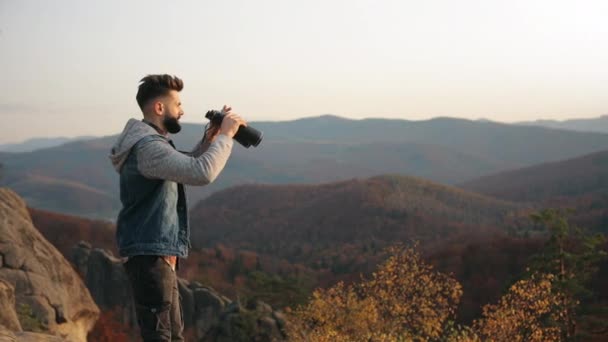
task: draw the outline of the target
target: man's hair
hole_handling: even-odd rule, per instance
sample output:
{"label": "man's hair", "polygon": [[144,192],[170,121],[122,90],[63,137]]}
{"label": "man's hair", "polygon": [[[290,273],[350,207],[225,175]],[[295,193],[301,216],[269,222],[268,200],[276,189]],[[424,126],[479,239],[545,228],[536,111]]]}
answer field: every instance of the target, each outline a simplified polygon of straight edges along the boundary
{"label": "man's hair", "polygon": [[157,75],[148,75],[141,79],[138,91],[136,97],[137,102],[141,110],[143,111],[148,102],[160,96],[165,96],[172,90],[181,91],[183,88],[183,81],[177,77],[166,74],[159,74]]}

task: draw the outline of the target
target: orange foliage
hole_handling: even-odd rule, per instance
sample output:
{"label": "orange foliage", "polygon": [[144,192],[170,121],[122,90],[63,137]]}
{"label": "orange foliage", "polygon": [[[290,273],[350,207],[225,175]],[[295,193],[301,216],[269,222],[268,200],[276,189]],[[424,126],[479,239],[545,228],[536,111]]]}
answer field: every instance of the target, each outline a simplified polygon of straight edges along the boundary
{"label": "orange foliage", "polygon": [[327,290],[319,289],[314,292],[312,299],[308,304],[295,310],[292,320],[291,334],[294,340],[306,340],[298,333],[308,331],[308,338],[314,341],[396,341],[402,339],[428,340],[440,337],[448,323],[448,319],[452,318],[463,291],[457,281],[448,276],[434,271],[431,266],[425,264],[412,248],[404,249],[392,248],[390,257],[371,278],[360,283],[348,286],[341,283]]}
{"label": "orange foliage", "polygon": [[500,301],[498,305],[486,305],[483,310],[483,318],[474,322],[474,330],[486,341],[561,341],[563,333],[567,327],[566,310],[569,304],[563,295],[558,293],[554,285],[555,277],[551,275],[534,275],[531,279],[521,280],[512,286],[509,291]]}
{"label": "orange foliage", "polygon": [[91,243],[96,247],[105,249],[117,254],[115,239],[115,225],[109,222],[98,220],[94,220],[36,209],[32,208],[28,208],[34,225],[48,241],[62,253],[66,259],[71,260],[71,250],[79,241],[86,241]]}
{"label": "orange foliage", "polygon": [[291,322],[288,329],[293,341],[362,341],[458,341],[462,342],[493,341],[560,341],[567,324],[564,320],[565,297],[556,290],[554,275],[539,275],[515,283],[497,305],[486,305],[483,310],[483,317],[475,322],[472,327],[454,325],[455,314],[462,292],[460,284],[452,278],[433,270],[431,266],[425,264],[413,249],[391,248],[389,258],[371,278],[350,286],[340,283],[326,290],[316,289],[308,305],[296,309],[291,315]]}
{"label": "orange foliage", "polygon": [[119,318],[121,314],[121,308],[116,308],[114,309],[102,312],[92,331],[89,332],[87,340],[90,342],[128,342],[141,340],[137,336],[137,331],[121,322]]}

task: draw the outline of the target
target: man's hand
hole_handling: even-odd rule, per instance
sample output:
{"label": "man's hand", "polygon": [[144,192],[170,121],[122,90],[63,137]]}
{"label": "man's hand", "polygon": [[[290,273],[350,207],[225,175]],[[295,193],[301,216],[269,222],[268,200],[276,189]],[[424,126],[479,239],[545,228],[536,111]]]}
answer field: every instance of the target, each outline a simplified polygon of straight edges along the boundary
{"label": "man's hand", "polygon": [[231,112],[232,108],[231,106],[225,105],[224,105],[221,112],[224,114],[227,114]]}
{"label": "man's hand", "polygon": [[[220,125],[217,125],[212,122],[210,122],[205,132],[205,141],[211,144],[220,133]],[[224,105],[221,112],[224,114],[228,114],[231,113],[232,107],[227,105]]]}
{"label": "man's hand", "polygon": [[220,130],[220,126],[210,122],[205,132],[205,141],[209,143],[212,143],[219,134]]}
{"label": "man's hand", "polygon": [[236,113],[231,112],[232,108],[230,106],[224,105],[222,111],[225,115],[222,121],[222,123],[219,129],[219,134],[223,134],[233,138],[236,133],[241,125],[247,126],[246,121]]}

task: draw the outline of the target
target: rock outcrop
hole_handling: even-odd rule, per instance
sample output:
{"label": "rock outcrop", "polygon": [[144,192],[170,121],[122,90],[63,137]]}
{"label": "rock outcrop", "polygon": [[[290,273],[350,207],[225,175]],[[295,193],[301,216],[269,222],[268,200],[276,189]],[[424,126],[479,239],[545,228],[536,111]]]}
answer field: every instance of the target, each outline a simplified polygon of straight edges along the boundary
{"label": "rock outcrop", "polygon": [[[20,330],[40,332],[57,336],[62,340],[86,342],[88,332],[92,329],[99,315],[99,310],[81,279],[69,263],[38,231],[33,225],[24,200],[11,190],[0,187],[0,279],[4,280],[2,290],[5,302],[1,308],[3,324],[7,325],[4,331],[11,331],[22,340],[33,334]],[[14,301],[10,294],[12,286]],[[15,320],[15,315],[18,319],[19,326]]]}
{"label": "rock outcrop", "polygon": [[267,304],[256,300],[252,300],[243,307],[239,302],[232,302],[221,313],[219,317],[203,335],[202,342],[239,342],[256,341],[273,342],[286,341],[286,336],[284,330],[286,322],[283,314],[274,310]]}
{"label": "rock outcrop", "polygon": [[66,342],[70,341],[57,336],[39,333],[25,332],[15,332],[8,329],[6,327],[0,326],[0,342]]}
{"label": "rock outcrop", "polygon": [[22,331],[22,328],[15,310],[15,298],[14,289],[13,285],[1,279],[0,280],[0,325],[7,329],[11,331]]}
{"label": "rock outcrop", "polygon": [[121,260],[113,256],[111,252],[98,248],[94,248],[88,243],[82,241],[72,249],[71,260],[77,271],[82,277],[94,300],[102,311],[114,310],[120,314],[119,321],[132,325],[136,323],[135,314],[135,310],[132,301],[132,297],[131,288],[126,274],[122,265]]}
{"label": "rock outcrop", "polygon": [[[213,289],[196,282],[190,282],[179,277],[178,282],[184,314],[184,321],[186,328],[194,328],[196,336],[202,341],[282,341],[286,339],[283,331],[285,320],[282,314],[263,302],[256,301],[243,305],[232,301],[218,293]],[[83,278],[93,297],[102,310],[119,310],[122,314],[122,322],[132,325],[136,324],[131,291],[121,260],[113,256],[111,252],[96,248],[85,242],[81,242],[72,250],[72,261]]]}

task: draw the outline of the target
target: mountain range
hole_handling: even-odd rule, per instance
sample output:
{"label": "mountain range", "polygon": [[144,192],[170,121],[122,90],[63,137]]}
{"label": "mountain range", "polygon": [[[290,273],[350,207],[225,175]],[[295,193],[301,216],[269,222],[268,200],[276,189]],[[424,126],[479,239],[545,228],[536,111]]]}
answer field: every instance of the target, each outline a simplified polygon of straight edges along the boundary
{"label": "mountain range", "polygon": [[[571,131],[445,118],[422,121],[390,120],[378,119],[352,120],[331,116],[320,117],[283,122],[255,122],[250,124],[266,133],[264,140],[258,148],[245,149],[237,144],[233,150],[233,156],[221,176],[215,183],[205,187],[188,187],[190,208],[215,191],[239,184],[290,184],[295,183],[308,184],[337,181],[386,174],[407,174],[445,184],[457,184],[486,175],[539,163],[559,160],[608,149],[608,134],[575,132]],[[0,185],[10,187],[26,199],[33,207],[88,217],[114,220],[120,205],[118,198],[118,177],[107,157],[116,135],[70,142],[59,146],[22,153],[0,152],[0,162],[4,167]],[[173,137],[179,150],[186,150],[202,137],[203,125],[183,124],[183,131]]]}
{"label": "mountain range", "polygon": [[533,205],[537,207],[556,207],[572,210],[571,215],[575,222],[583,226],[604,232],[608,232],[608,150],[562,161],[546,163],[526,168],[504,172],[470,181],[459,185],[466,190],[513,202]]}
{"label": "mountain range", "polygon": [[[368,262],[374,254],[396,241],[409,242],[419,241],[425,245],[456,237],[491,235],[506,231],[510,224],[516,224],[522,206],[416,178],[394,175],[389,175],[316,185],[243,185],[221,191],[198,203],[191,211],[192,246],[200,248],[221,244],[238,249],[250,250],[287,259],[292,262],[321,267],[346,267],[339,259],[342,255],[357,255],[361,262]],[[345,254],[344,248],[351,251]]]}
{"label": "mountain range", "polygon": [[559,129],[565,129],[579,131],[608,133],[608,115],[604,115],[597,118],[576,119],[562,120],[561,121],[555,120],[541,120],[521,122],[516,123],[520,125],[537,126]]}
{"label": "mountain range", "polygon": [[[526,121],[516,122],[515,125],[537,126],[551,128],[589,132],[595,132],[608,133],[608,114],[595,118],[572,119],[562,120],[549,120],[541,119],[533,121]],[[80,136],[78,137],[53,137],[31,138],[21,142],[0,144],[0,151],[9,152],[30,152],[38,149],[54,147],[72,141],[94,139],[94,136]],[[484,119],[479,119],[478,122],[493,122],[492,120]],[[332,115],[325,115],[328,117],[332,117]],[[299,119],[302,121],[308,119]]]}
{"label": "mountain range", "polygon": [[19,143],[0,144],[0,151],[9,152],[30,152],[38,149],[47,148],[58,146],[71,141],[84,140],[89,139],[93,139],[93,136],[80,136],[72,138],[64,137],[59,137],[37,138],[31,138]]}
{"label": "mountain range", "polygon": [[[527,260],[542,244],[542,234],[530,238],[507,236],[514,231],[531,231],[535,228],[527,217],[530,212],[545,207],[574,208],[573,220],[578,225],[606,233],[608,219],[608,134],[442,118],[420,122],[400,120],[349,120],[332,116],[322,117],[278,123],[256,122],[250,125],[265,131],[265,139],[258,148],[244,149],[236,144],[233,157],[216,183],[204,188],[189,187],[193,249],[185,271],[194,278],[215,283],[238,294],[244,283],[252,292],[251,280],[255,279],[271,287],[279,283],[276,279],[305,275],[314,279],[313,285],[326,285],[342,279],[355,280],[360,273],[370,271],[384,257],[382,248],[395,243],[418,243],[425,256],[441,271],[454,273],[466,290],[459,316],[466,320],[478,315],[480,304],[495,301],[504,287],[524,270]],[[58,213],[67,213],[113,220],[118,209],[118,178],[106,157],[116,136],[106,136],[23,153],[0,152],[2,171],[0,182],[22,194],[27,200],[33,222],[59,249],[67,253],[75,242],[84,239],[109,249],[114,249],[113,225],[109,222],[85,220]],[[202,125],[184,124],[183,132],[175,136],[177,147],[184,150],[201,137]],[[597,288],[606,289],[608,264],[603,263]],[[257,272],[268,272],[274,278],[260,278]],[[273,299],[283,304],[290,300],[285,296]]]}
{"label": "mountain range", "polygon": [[[427,258],[440,270],[454,273],[466,289],[459,315],[465,321],[479,314],[480,304],[495,301],[502,292],[503,287],[523,272],[528,259],[543,243],[537,234],[531,239],[508,236],[515,226],[517,231],[534,228],[527,216],[533,210],[550,205],[578,206],[582,214],[574,218],[578,224],[601,231],[601,220],[606,217],[605,189],[602,176],[606,174],[608,152],[604,151],[566,160],[527,167],[469,181],[454,187],[419,178],[400,175],[388,175],[317,184],[253,184],[236,186],[216,192],[194,206],[191,211],[192,236],[194,248],[188,261],[191,277],[218,284],[229,291],[244,291],[241,286],[250,282],[249,276],[257,269],[282,269],[282,277],[313,273],[316,285],[331,284],[338,280],[356,280],[359,273],[371,270],[383,257],[383,248],[394,243],[411,243],[418,241]],[[83,237],[107,248],[114,246],[111,225],[102,222],[81,220],[30,208],[33,221],[56,246],[68,246]],[[598,288],[608,279],[603,271]],[[273,299],[279,303],[288,303],[287,297]],[[607,269],[608,264],[602,264],[601,270]]]}

